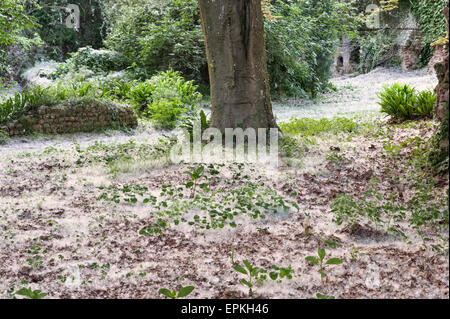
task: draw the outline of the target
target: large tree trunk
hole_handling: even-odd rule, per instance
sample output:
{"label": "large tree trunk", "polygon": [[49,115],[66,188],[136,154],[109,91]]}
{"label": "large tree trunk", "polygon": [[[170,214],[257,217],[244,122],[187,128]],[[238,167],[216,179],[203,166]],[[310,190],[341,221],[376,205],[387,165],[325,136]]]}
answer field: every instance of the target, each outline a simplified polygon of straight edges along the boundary
{"label": "large tree trunk", "polygon": [[242,127],[243,129],[250,128],[264,128],[277,127],[272,112],[265,46],[264,23],[260,0],[199,0],[199,4],[205,40],[210,79],[212,112],[211,119],[211,126],[220,129]]}

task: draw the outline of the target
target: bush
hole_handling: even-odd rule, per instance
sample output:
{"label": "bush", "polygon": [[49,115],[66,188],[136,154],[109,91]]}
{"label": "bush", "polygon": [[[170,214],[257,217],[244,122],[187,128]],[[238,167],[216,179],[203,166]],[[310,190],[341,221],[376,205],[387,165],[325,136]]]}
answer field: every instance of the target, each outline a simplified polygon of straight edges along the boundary
{"label": "bush", "polygon": [[377,94],[381,101],[378,103],[381,107],[381,112],[385,113],[391,116],[396,120],[403,120],[414,119],[429,116],[432,111],[437,98],[434,93],[430,91],[425,91],[418,93],[415,89],[408,85],[402,85],[398,83],[395,83],[391,86],[385,86],[383,91]]}
{"label": "bush", "polygon": [[148,111],[144,112],[144,116],[150,118],[154,124],[156,128],[171,130],[175,128],[178,120],[182,114],[186,112],[186,109],[183,104],[179,99],[175,98],[171,100],[165,99],[161,99],[156,101],[148,107]]}
{"label": "bush", "polygon": [[203,39],[197,0],[156,1],[152,0],[147,0],[136,2],[119,2],[115,0],[106,0],[104,13],[109,31],[105,43],[107,47],[121,53],[131,60],[136,62],[137,66],[153,73],[166,70],[171,68],[181,72],[186,78],[200,82],[208,82],[208,76]]}
{"label": "bush", "polygon": [[138,82],[129,90],[128,97],[129,101],[135,108],[138,114],[142,114],[148,104],[150,105],[161,99],[172,100],[179,100],[185,109],[192,109],[196,103],[201,100],[202,96],[197,90],[198,86],[194,85],[193,81],[187,81],[176,71],[169,70],[165,72],[161,72],[144,82]]}
{"label": "bush", "polygon": [[49,76],[53,78],[58,78],[71,72],[76,72],[82,69],[86,69],[93,72],[94,74],[103,73],[103,74],[112,71],[119,71],[129,66],[128,60],[120,54],[116,52],[108,50],[96,50],[89,47],[84,47],[69,55],[72,56],[63,63],[61,63],[56,71]]}

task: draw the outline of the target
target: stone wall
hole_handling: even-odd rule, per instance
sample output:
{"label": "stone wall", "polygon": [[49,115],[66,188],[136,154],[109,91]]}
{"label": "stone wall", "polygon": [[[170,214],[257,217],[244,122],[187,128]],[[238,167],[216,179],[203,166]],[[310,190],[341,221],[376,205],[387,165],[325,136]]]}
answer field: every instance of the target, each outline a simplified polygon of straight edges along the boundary
{"label": "stone wall", "polygon": [[[361,35],[366,36],[387,30],[392,31],[395,37],[396,47],[395,45],[385,58],[381,59],[382,62],[397,56],[402,58],[402,68],[405,70],[416,69],[417,65],[418,59],[424,46],[422,39],[422,32],[419,24],[410,10],[408,2],[400,2],[398,8],[387,12],[381,12],[376,19],[376,23],[371,26],[363,25],[360,31]],[[335,60],[333,74],[338,75],[358,71],[359,57],[359,47],[357,41],[344,38],[336,55]],[[373,6],[379,6],[379,1],[373,0],[361,0],[359,3],[359,10],[368,14],[367,10]]]}
{"label": "stone wall", "polygon": [[69,103],[50,107],[46,106],[42,106],[28,112],[25,115],[3,127],[0,127],[0,130],[6,131],[10,136],[23,135],[33,133],[58,134],[80,132],[90,132],[98,129],[119,128],[136,128],[138,124],[136,116],[131,108],[127,106],[116,104],[111,104],[95,101],[90,102]]}

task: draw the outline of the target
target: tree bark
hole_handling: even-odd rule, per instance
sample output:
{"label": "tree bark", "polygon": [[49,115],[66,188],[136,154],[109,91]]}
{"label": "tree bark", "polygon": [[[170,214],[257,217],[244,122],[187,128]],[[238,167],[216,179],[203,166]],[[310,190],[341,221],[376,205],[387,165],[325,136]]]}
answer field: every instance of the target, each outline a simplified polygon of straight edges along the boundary
{"label": "tree bark", "polygon": [[277,127],[272,111],[265,45],[264,20],[261,5],[261,0],[199,0],[200,11],[205,41],[211,88],[211,126],[223,131],[227,128],[266,128]]}

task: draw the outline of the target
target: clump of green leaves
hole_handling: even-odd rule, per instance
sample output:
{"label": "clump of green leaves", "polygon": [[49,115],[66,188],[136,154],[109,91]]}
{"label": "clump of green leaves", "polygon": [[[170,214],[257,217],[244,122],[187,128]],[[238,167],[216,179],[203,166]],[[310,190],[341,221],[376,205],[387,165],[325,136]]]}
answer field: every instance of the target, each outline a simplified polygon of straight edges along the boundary
{"label": "clump of green leaves", "polygon": [[325,271],[325,265],[338,265],[343,263],[342,259],[336,258],[332,258],[328,259],[324,264],[324,260],[326,255],[325,249],[319,246],[318,251],[318,255],[317,257],[313,256],[306,256],[305,260],[319,266],[319,272],[321,276],[322,279],[326,276]]}
{"label": "clump of green leaves", "polygon": [[429,116],[432,112],[436,99],[436,95],[430,91],[417,92],[414,88],[406,84],[402,85],[398,83],[395,83],[390,86],[385,86],[383,91],[378,94],[380,101],[378,104],[381,106],[381,112],[385,113],[391,116],[396,120],[407,120],[420,118]]}
{"label": "clump of green leaves", "polygon": [[34,290],[34,291],[30,288],[23,288],[14,293],[17,295],[20,295],[26,297],[30,299],[41,299],[48,295],[47,293],[43,292],[40,290]]}
{"label": "clump of green leaves", "polygon": [[148,108],[142,115],[151,119],[157,129],[171,130],[175,128],[178,120],[180,119],[182,114],[186,112],[183,104],[180,100],[176,99],[169,100],[165,99],[161,99],[151,104]]}
{"label": "clump of green leaves", "polygon": [[175,101],[176,105],[171,106],[182,107],[187,111],[188,111],[194,108],[195,104],[201,100],[202,96],[197,90],[199,88],[191,81],[187,81],[182,77],[180,73],[172,70],[158,73],[149,79],[143,82],[137,82],[130,88],[127,101],[133,105],[138,113],[150,118],[155,110],[152,105],[156,107],[160,100]]}
{"label": "clump of green leaves", "polygon": [[[191,172],[189,171],[185,171],[184,173],[190,176],[191,180],[185,184],[186,188],[192,188],[192,193],[191,197],[195,199],[195,194],[197,185],[199,180],[204,176],[204,166],[200,165]],[[206,189],[208,184],[204,183],[199,185],[202,189]]]}
{"label": "clump of green leaves", "polygon": [[237,265],[233,266],[233,269],[242,274],[246,275],[247,277],[248,278],[243,278],[239,281],[243,284],[249,288],[249,295],[253,297],[253,288],[255,281],[263,279],[266,279],[265,275],[264,275],[267,271],[261,268],[252,265],[249,261],[245,260],[243,260],[244,267],[240,265]]}
{"label": "clump of green leaves", "polygon": [[161,294],[168,298],[173,299],[177,299],[185,297],[192,293],[192,291],[196,288],[192,286],[187,286],[185,287],[181,287],[179,291],[173,290],[172,291],[168,289],[164,288],[160,289],[159,292]]}
{"label": "clump of green leaves", "polygon": [[267,273],[269,273],[269,278],[281,284],[283,278],[289,279],[293,279],[293,269],[290,267],[285,268],[274,265],[271,267],[271,271],[260,267],[254,266],[247,260],[243,260],[243,265],[235,264],[233,267],[234,270],[242,274],[248,276],[245,278],[241,278],[240,282],[244,285],[249,288],[249,295],[253,296],[254,293],[253,288],[256,283],[261,283],[267,280]]}

